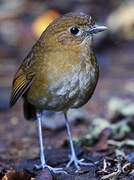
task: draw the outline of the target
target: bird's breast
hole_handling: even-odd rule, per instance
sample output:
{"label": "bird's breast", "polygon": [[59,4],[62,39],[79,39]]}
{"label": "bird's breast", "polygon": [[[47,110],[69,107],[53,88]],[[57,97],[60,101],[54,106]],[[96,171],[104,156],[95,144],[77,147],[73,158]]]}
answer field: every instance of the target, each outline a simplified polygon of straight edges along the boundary
{"label": "bird's breast", "polygon": [[74,107],[78,107],[86,103],[86,102],[90,97],[94,90],[96,84],[97,78],[97,74],[96,67],[93,67],[90,63],[86,62],[81,62],[81,63],[77,65],[72,68],[72,71],[69,72],[60,77],[54,84],[49,87],[49,91],[52,96],[52,99],[49,103],[48,101],[48,107],[51,108],[53,107],[54,109],[58,108],[59,109],[66,109]]}
{"label": "bird's breast", "polygon": [[[95,88],[97,82],[98,76],[98,67],[96,63],[96,59],[95,58],[95,63],[92,63],[91,56],[88,56],[87,60],[85,57],[82,58],[76,54],[74,54],[73,58],[71,53],[72,60],[68,54],[64,54],[62,58],[60,52],[60,56],[56,58],[55,54],[51,54],[50,59],[54,59],[55,64],[50,62],[53,62],[48,60],[48,61],[38,69],[40,69],[36,75],[35,81],[33,83],[29,91],[28,92],[28,98],[29,102],[38,108],[42,109],[58,111],[62,111],[73,107],[79,107],[86,103],[88,101],[92,94]],[[60,64],[59,59],[62,60]],[[45,71],[43,70],[46,69]]]}

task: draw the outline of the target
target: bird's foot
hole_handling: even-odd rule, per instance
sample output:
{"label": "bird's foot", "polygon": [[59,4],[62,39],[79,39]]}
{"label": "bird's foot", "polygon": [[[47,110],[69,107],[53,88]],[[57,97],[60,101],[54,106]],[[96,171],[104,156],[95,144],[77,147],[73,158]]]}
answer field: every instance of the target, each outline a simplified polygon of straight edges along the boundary
{"label": "bird's foot", "polygon": [[79,166],[91,166],[94,164],[92,163],[88,163],[82,162],[85,160],[83,159],[79,160],[76,156],[71,156],[70,161],[67,163],[66,168],[70,167],[70,165],[74,163],[75,166],[78,171],[82,168]]}
{"label": "bird's foot", "polygon": [[35,165],[35,169],[39,170],[42,169],[48,168],[49,170],[55,174],[63,173],[67,174],[67,172],[62,169],[64,168],[55,168],[50,166],[46,164],[43,164],[39,165]]}

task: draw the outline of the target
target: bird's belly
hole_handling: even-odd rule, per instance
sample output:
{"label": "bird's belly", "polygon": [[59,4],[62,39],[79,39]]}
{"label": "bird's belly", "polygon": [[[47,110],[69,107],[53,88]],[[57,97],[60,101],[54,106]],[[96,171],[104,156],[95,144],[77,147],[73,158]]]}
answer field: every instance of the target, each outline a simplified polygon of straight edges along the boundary
{"label": "bird's belly", "polygon": [[79,70],[69,74],[63,77],[58,81],[53,84],[54,85],[49,88],[49,91],[51,95],[51,100],[47,101],[45,107],[49,110],[61,111],[66,110],[70,108],[77,107],[79,107],[87,102],[92,94],[95,88],[97,79],[96,76],[96,72],[94,68],[87,71],[81,71]]}
{"label": "bird's belly", "polygon": [[[95,67],[87,66],[86,65],[83,69],[79,64],[77,67],[73,69],[70,73],[66,74],[63,75],[65,76],[60,76],[56,81],[49,83],[47,91],[48,92],[43,94],[45,95],[40,95],[40,94],[33,100],[30,99],[30,94],[29,97],[29,101],[35,106],[40,109],[43,109],[55,111],[62,111],[66,110],[70,108],[79,107],[86,103],[88,101],[92,94],[95,88],[97,80],[97,72]],[[43,89],[41,89],[41,92],[43,92]]]}
{"label": "bird's belly", "polygon": [[98,79],[98,69],[96,68],[92,68],[88,71],[81,71],[79,75],[79,91],[78,95],[75,100],[74,105],[73,103],[72,108],[76,108],[81,106],[85,104],[89,100],[93,93],[95,89]]}
{"label": "bird's belly", "polygon": [[73,73],[75,74],[69,74],[60,78],[61,79],[57,80],[58,81],[52,84],[51,85],[48,90],[50,94],[51,98],[51,100],[48,100],[46,104],[46,109],[50,110],[49,109],[57,111],[62,111],[67,109],[71,107],[75,100],[79,91],[79,83],[78,72]]}

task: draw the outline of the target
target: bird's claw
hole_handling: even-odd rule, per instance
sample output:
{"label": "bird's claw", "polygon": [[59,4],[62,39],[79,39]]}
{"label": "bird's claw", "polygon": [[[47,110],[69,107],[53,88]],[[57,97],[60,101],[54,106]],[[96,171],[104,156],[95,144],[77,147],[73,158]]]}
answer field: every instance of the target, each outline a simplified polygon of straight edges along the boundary
{"label": "bird's claw", "polygon": [[55,168],[50,166],[46,164],[42,164],[40,165],[34,165],[35,169],[39,170],[42,169],[48,168],[49,170],[55,174],[63,173],[66,174],[68,173],[62,169],[64,168]]}
{"label": "bird's claw", "polygon": [[70,161],[67,163],[66,168],[70,167],[70,165],[74,163],[75,166],[78,171],[82,168],[79,166],[89,166],[94,165],[92,163],[88,163],[82,162],[85,160],[83,159],[79,160],[76,156],[71,156]]}

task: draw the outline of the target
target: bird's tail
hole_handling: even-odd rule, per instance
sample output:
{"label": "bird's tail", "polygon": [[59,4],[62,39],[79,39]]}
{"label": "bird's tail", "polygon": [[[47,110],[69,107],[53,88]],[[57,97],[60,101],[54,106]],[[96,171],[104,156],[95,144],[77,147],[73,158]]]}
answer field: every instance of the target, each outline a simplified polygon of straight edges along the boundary
{"label": "bird's tail", "polygon": [[35,107],[28,102],[26,98],[23,98],[24,102],[23,104],[24,116],[27,120],[35,120],[36,118],[36,111]]}

